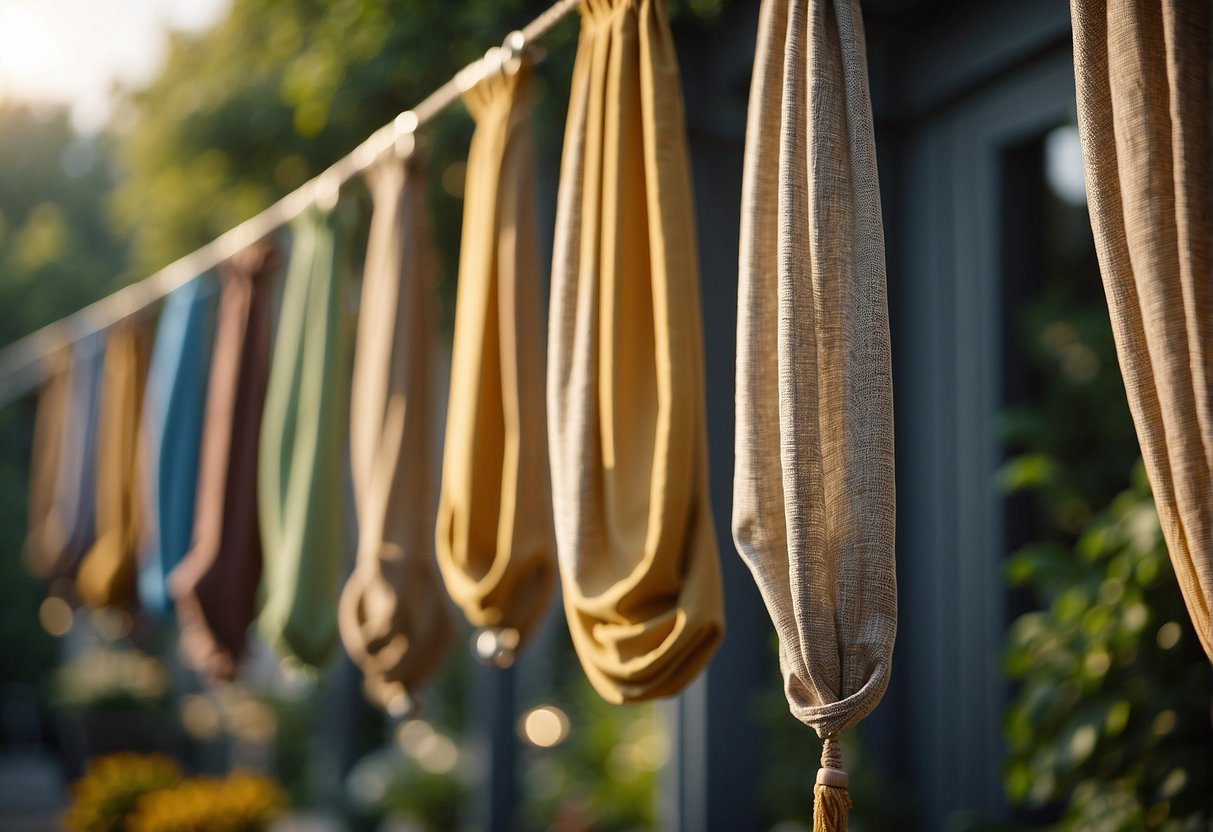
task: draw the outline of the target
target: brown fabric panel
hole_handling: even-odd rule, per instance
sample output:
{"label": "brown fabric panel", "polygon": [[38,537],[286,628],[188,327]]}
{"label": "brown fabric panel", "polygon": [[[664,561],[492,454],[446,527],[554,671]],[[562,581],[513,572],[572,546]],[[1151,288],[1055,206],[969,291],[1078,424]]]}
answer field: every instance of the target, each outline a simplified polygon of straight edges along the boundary
{"label": "brown fabric panel", "polygon": [[352,476],[359,524],[357,563],[341,594],[337,618],[343,645],[365,674],[368,698],[396,713],[413,694],[413,689],[434,674],[449,645],[453,623],[440,585],[433,552],[434,505],[432,440],[433,344],[437,311],[434,295],[434,258],[427,212],[423,155],[417,150],[405,161],[392,155],[377,162],[365,175],[374,206],[365,266],[351,390],[350,431]]}
{"label": "brown fabric panel", "polygon": [[189,552],[169,577],[169,587],[176,604],[183,653],[194,667],[215,678],[232,678],[246,649],[246,633],[256,614],[256,593],[260,581],[262,558],[257,509],[257,447],[269,365],[272,284],[279,262],[278,247],[268,239],[245,250],[221,266],[221,286],[200,453],[194,541]]}
{"label": "brown fabric panel", "polygon": [[26,566],[37,576],[47,576],[52,572],[66,534],[56,504],[57,488],[72,386],[70,349],[62,349],[47,358],[47,374],[40,390],[35,417],[33,442],[31,454],[27,519],[24,555]]}
{"label": "brown fabric panel", "polygon": [[141,458],[140,420],[152,344],[153,328],[148,320],[133,320],[115,327],[107,336],[98,420],[96,518],[97,541],[80,562],[75,584],[81,600],[94,608],[113,607],[128,609],[135,605],[138,556],[146,529],[143,492],[145,467]]}
{"label": "brown fabric panel", "polygon": [[436,551],[447,590],[473,626],[515,630],[519,646],[524,645],[549,605],[556,572],[544,396],[543,328],[534,213],[534,156],[530,67],[524,64],[513,74],[498,74],[482,81],[463,97],[477,125],[468,158],[451,378]]}
{"label": "brown fabric panel", "polygon": [[877,705],[888,683],[897,623],[892,387],[883,234],[862,22],[856,0],[763,0],[750,103],[744,176],[740,262],[733,533],[740,553],[752,571],[778,633],[785,690],[792,713],[826,738],[854,725]]}
{"label": "brown fabric panel", "polygon": [[624,703],[677,694],[706,665],[723,635],[723,606],[717,549],[708,493],[702,342],[693,209],[677,60],[662,0],[585,0],[581,6],[582,28],[573,74],[558,200],[549,327],[547,406],[555,524],[566,615],[577,654],[594,688],[609,702]]}
{"label": "brown fabric panel", "polygon": [[1091,220],[1125,386],[1163,532],[1183,596],[1204,650],[1213,658],[1213,409],[1210,373],[1213,366],[1213,278],[1210,273],[1209,86],[1209,13],[1207,4],[1182,0],[1072,0],[1078,112]]}

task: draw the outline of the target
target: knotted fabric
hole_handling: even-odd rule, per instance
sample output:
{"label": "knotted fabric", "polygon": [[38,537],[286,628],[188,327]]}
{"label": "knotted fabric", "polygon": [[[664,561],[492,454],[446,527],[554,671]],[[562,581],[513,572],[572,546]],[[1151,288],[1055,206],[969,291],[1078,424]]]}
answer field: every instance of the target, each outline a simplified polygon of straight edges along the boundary
{"label": "knotted fabric", "polygon": [[724,632],[717,546],[709,504],[701,324],[692,202],[677,59],[661,0],[585,0],[581,7],[582,29],[574,68],[559,189],[550,314],[547,400],[555,525],[566,614],[574,646],[593,687],[610,703],[630,702],[678,693],[708,661]]}
{"label": "knotted fabric", "polygon": [[407,710],[415,687],[432,675],[449,645],[453,625],[434,564],[433,545],[434,490],[432,361],[436,312],[432,242],[427,217],[426,186],[421,151],[414,151],[406,161],[389,154],[364,174],[374,206],[364,272],[351,390],[350,429],[351,468],[359,528],[356,565],[342,592],[339,610],[340,635],[348,653],[364,672],[367,696],[397,716]]}
{"label": "knotted fabric", "polygon": [[169,590],[174,600],[183,654],[192,666],[214,678],[232,678],[245,651],[248,629],[255,617],[257,593],[262,573],[262,552],[258,521],[257,468],[261,419],[268,375],[273,278],[278,270],[278,249],[272,242],[263,240],[238,254],[221,265],[218,307],[201,434],[192,543],[187,554],[169,576]]}
{"label": "knotted fabric", "polygon": [[[463,97],[477,125],[468,158],[450,390],[437,533],[438,560],[448,592],[473,626],[513,632],[504,641],[524,644],[548,607],[556,571],[547,449],[540,283],[534,221],[534,150],[531,123],[530,67],[524,63],[513,74],[496,74],[480,82]],[[512,649],[498,660],[506,665],[512,661]]]}
{"label": "knotted fabric", "polygon": [[1123,378],[1164,537],[1187,608],[1206,653],[1213,659],[1213,450],[1213,277],[1210,258],[1209,17],[1208,4],[1181,0],[1072,0],[1078,116],[1091,220]]}
{"label": "knotted fabric", "polygon": [[167,574],[183,559],[191,544],[195,517],[198,458],[213,336],[216,287],[212,275],[201,275],[171,294],[164,304],[153,349],[143,409],[143,430],[146,446],[146,499],[147,538],[139,569],[139,598],[143,610],[162,615],[168,608]]}
{"label": "knotted fabric", "polygon": [[76,583],[80,599],[94,608],[113,607],[128,609],[134,606],[137,595],[138,555],[144,543],[145,526],[143,442],[139,431],[152,342],[152,328],[147,320],[131,320],[118,325],[107,333],[97,433],[96,542],[80,562]]}
{"label": "knotted fabric", "polygon": [[29,475],[26,532],[23,553],[27,567],[35,574],[45,575],[50,572],[62,546],[65,535],[56,500],[60,467],[63,454],[73,379],[71,353],[69,349],[59,349],[46,358],[46,374],[39,391],[35,416]]}
{"label": "knotted fabric", "polygon": [[345,503],[344,467],[348,394],[344,324],[345,297],[338,251],[337,213],[312,205],[292,224],[293,242],[271,367],[259,448],[259,504],[264,557],[263,604],[258,621],[261,634],[280,653],[317,667],[324,662],[337,638],[337,600],[345,547],[344,507]]}
{"label": "knotted fabric", "polygon": [[[763,0],[746,135],[740,251],[736,385],[736,458],[732,531],[739,550],[753,574],[778,633],[786,696],[792,713],[827,739],[823,773],[841,768],[833,736],[855,725],[877,705],[888,683],[897,615],[894,545],[893,409],[883,236],[862,23],[856,0]],[[830,799],[831,811],[845,820],[845,801]]]}
{"label": "knotted fabric", "polygon": [[80,560],[93,544],[96,536],[97,438],[97,422],[105,342],[102,334],[89,334],[72,345],[67,366],[67,392],[66,413],[58,439],[46,433],[46,442],[59,442],[52,503],[39,526],[31,528],[31,535],[26,544],[27,562],[33,573],[48,583],[53,593],[75,596],[73,578]]}

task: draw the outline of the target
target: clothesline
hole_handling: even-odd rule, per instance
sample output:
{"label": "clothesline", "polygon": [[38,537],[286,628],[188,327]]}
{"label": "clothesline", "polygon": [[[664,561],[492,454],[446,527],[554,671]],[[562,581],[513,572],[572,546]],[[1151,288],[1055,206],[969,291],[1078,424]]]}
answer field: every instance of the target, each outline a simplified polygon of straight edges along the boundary
{"label": "clothesline", "polygon": [[336,201],[341,186],[389,151],[410,140],[414,132],[434,119],[480,80],[506,69],[529,47],[575,10],[580,0],[559,0],[521,29],[508,34],[500,47],[491,47],[483,57],[466,66],[411,109],[406,110],[372,134],[348,154],[258,214],[142,280],[122,288],[64,318],[47,325],[0,350],[0,408],[7,405],[38,384],[44,374],[44,362],[54,352],[96,332],[101,332],[144,310],[243,249],[294,219],[311,203]]}

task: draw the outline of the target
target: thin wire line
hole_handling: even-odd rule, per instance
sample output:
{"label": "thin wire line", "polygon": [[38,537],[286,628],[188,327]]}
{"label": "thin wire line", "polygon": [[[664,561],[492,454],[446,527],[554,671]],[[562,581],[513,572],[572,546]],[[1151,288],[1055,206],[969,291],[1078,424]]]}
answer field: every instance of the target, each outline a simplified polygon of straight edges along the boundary
{"label": "thin wire line", "polygon": [[319,174],[256,215],[144,279],[124,287],[62,319],[45,326],[0,350],[0,407],[4,407],[38,384],[45,374],[45,361],[51,354],[91,334],[101,332],[134,315],[148,309],[164,297],[295,218],[311,203],[335,202],[341,186],[395,147],[400,140],[434,119],[480,80],[507,69],[513,60],[576,9],[580,0],[559,0],[523,28],[508,34],[500,47],[491,47],[484,57],[469,64],[416,105],[377,130],[350,152]]}

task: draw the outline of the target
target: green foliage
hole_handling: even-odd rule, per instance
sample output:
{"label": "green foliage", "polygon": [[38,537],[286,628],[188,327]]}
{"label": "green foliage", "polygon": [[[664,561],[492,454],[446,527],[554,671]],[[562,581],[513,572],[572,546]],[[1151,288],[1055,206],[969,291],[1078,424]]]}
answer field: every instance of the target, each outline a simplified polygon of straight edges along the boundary
{"label": "green foliage", "polygon": [[1132,486],[1089,522],[1072,548],[1046,543],[1025,547],[1010,560],[1008,570],[1014,584],[1030,584],[1047,603],[1046,609],[1021,616],[1012,627],[1005,662],[1007,673],[1023,685],[1005,719],[1010,752],[1006,770],[1006,790],[1013,801],[1039,807],[1060,801],[1066,805],[1060,830],[1204,829],[1210,819],[1208,797],[1213,790],[1208,709],[1211,671],[1193,631],[1172,573],[1146,479],[1139,466]]}
{"label": "green foliage", "polygon": [[1003,489],[1034,507],[1017,532],[1027,542],[1006,563],[1007,580],[1035,606],[1012,623],[1004,659],[1005,672],[1019,687],[1004,717],[1008,747],[1004,783],[1010,802],[1054,821],[1056,830],[1177,830],[1206,828],[1211,818],[1208,796],[1213,792],[1209,711],[1213,674],[1195,637],[1172,572],[1127,409],[1105,305],[1096,285],[1084,286],[1074,275],[1095,273],[1063,258],[1062,274],[1052,275],[1042,296],[1029,307],[1023,321],[1024,340],[1039,380],[1032,404],[1009,411],[1004,422],[1006,440],[1017,452],[1002,468]]}
{"label": "green foliage", "polygon": [[[126,247],[105,221],[104,200],[111,183],[107,141],[74,135],[64,109],[0,102],[0,344],[7,344],[116,288],[115,276],[124,269]],[[29,401],[0,411],[0,643],[5,644],[5,660],[0,667],[1,681],[33,683],[54,665],[54,644],[38,624],[39,586],[24,568],[21,552],[25,530],[26,483],[33,410]]]}
{"label": "green foliage", "polygon": [[[569,712],[570,726],[567,740],[552,749],[523,747],[523,829],[532,830],[559,828],[591,828],[605,832],[653,828],[656,774],[668,757],[668,736],[654,705],[619,707],[603,701],[580,672],[568,677],[557,703]],[[569,644],[567,660],[577,667]]]}

